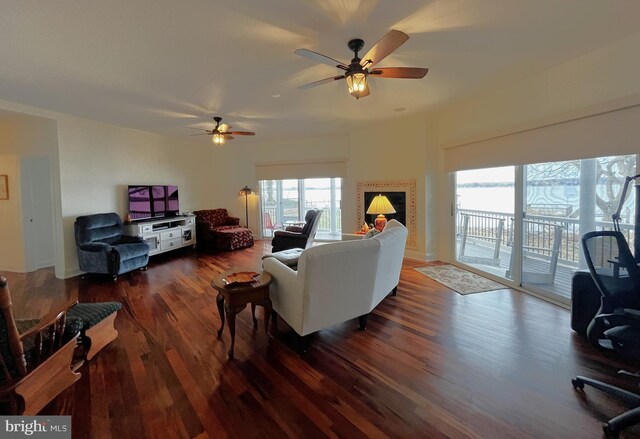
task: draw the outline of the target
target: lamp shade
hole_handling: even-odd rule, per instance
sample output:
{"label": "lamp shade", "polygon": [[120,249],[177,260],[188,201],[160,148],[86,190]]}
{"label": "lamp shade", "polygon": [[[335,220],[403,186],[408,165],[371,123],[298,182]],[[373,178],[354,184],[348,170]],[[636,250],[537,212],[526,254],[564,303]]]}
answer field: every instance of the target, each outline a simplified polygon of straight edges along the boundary
{"label": "lamp shade", "polygon": [[226,140],[224,135],[219,133],[214,133],[212,136],[212,143],[216,145],[222,145],[224,144]]}
{"label": "lamp shade", "polygon": [[366,74],[363,72],[354,72],[346,75],[346,81],[348,89],[350,94],[358,99],[365,93],[367,86]]}
{"label": "lamp shade", "polygon": [[397,213],[386,196],[380,194],[375,196],[366,212],[368,214],[390,214]]}
{"label": "lamp shade", "polygon": [[246,186],[239,191],[239,195],[248,195],[252,194],[252,189],[251,189],[247,186]]}

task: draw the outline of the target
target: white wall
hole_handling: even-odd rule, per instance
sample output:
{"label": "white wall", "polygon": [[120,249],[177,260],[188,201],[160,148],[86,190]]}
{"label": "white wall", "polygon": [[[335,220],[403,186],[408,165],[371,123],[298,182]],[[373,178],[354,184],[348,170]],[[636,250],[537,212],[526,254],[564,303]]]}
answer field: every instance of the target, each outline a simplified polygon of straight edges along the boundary
{"label": "white wall", "polygon": [[[640,57],[635,56],[640,43],[640,33],[522,81],[486,90],[431,114],[420,114],[387,121],[387,125],[374,124],[356,129],[345,135],[268,142],[236,140],[217,150],[211,146],[110,125],[0,100],[0,109],[49,118],[56,123],[57,145],[60,166],[54,169],[55,190],[57,233],[62,238],[56,254],[56,273],[59,277],[73,275],[77,270],[73,232],[73,220],[77,215],[108,211],[125,214],[124,186],[137,183],[170,183],[180,185],[182,211],[226,206],[234,216],[244,218],[244,199],[237,193],[244,185],[256,188],[255,164],[264,162],[346,158],[348,173],[344,183],[343,224],[345,230],[356,227],[356,185],[358,181],[416,178],[418,182],[417,216],[419,232],[415,257],[452,259],[450,240],[453,223],[450,213],[451,198],[449,174],[444,171],[444,157],[448,148],[559,122],[578,116],[640,102]],[[257,197],[251,197],[250,226],[257,231],[259,220],[256,213]],[[13,159],[3,158],[6,168]],[[603,155],[607,153],[607,145],[602,145]]]}
{"label": "white wall", "polygon": [[173,138],[111,125],[0,100],[0,109],[50,118],[57,126],[56,142],[60,165],[55,168],[58,180],[53,184],[58,188],[59,206],[56,210],[57,225],[56,232],[61,241],[56,251],[56,277],[68,277],[79,273],[73,229],[75,217],[85,214],[114,211],[123,216],[126,212],[125,192],[127,184],[177,184],[180,190],[180,206],[183,211],[202,208],[211,204],[213,186],[211,174],[212,162],[212,149],[210,145],[195,143],[187,139]]}
{"label": "white wall", "polygon": [[[0,268],[11,271],[24,272],[34,269],[27,256],[28,252],[23,237],[26,232],[23,225],[23,214],[24,208],[21,181],[31,176],[23,174],[20,164],[31,158],[38,157],[51,164],[51,168],[57,168],[57,128],[54,120],[3,111],[0,115],[0,154],[7,155],[0,160],[0,166],[17,160],[9,180],[11,200],[7,201],[0,201],[0,208],[4,212],[0,217],[0,227],[7,236],[4,237]],[[52,221],[51,215],[34,220],[42,220],[48,223],[44,226],[50,229],[52,235],[55,225]],[[46,187],[50,187],[52,182],[47,180]],[[50,243],[53,247],[53,235]]]}
{"label": "white wall", "polygon": [[[22,227],[20,180],[20,157],[16,154],[0,154],[0,175],[7,175],[9,187],[9,200],[0,200],[0,270],[23,272],[25,271],[25,260],[24,247],[22,241]],[[2,134],[0,131],[0,139],[2,139]]]}
{"label": "white wall", "polygon": [[352,132],[350,138],[350,155],[348,165],[349,174],[343,190],[343,206],[348,205],[350,209],[344,208],[343,224],[345,228],[351,227],[357,231],[356,193],[358,181],[417,179],[416,195],[416,250],[407,252],[408,256],[421,259],[430,259],[435,257],[433,245],[435,229],[433,228],[437,206],[433,204],[432,195],[434,190],[433,183],[436,170],[436,158],[437,146],[435,142],[435,125],[423,112],[406,117],[389,120],[384,124],[373,124]]}
{"label": "white wall", "polygon": [[[454,104],[439,112],[438,130],[441,160],[438,181],[440,188],[437,204],[442,207],[438,219],[438,232],[437,251],[440,259],[450,261],[453,257],[452,246],[453,222],[449,207],[453,201],[450,187],[450,175],[445,171],[443,158],[450,148],[468,147],[469,154],[473,154],[473,145],[501,137],[501,143],[513,139],[512,152],[516,161],[519,145],[514,134],[533,129],[545,129],[559,123],[632,106],[640,103],[640,57],[636,56],[640,42],[640,33],[611,45],[572,60],[540,74],[522,81],[487,90]],[[579,142],[568,142],[559,146],[563,159],[570,156],[581,157],[581,146]],[[477,148],[477,161],[484,167],[493,162],[504,164],[500,157],[488,157],[486,148]],[[610,153],[607,142],[603,142],[600,149],[602,157]],[[528,159],[535,163],[535,153],[531,158],[531,151],[527,151]],[[638,139],[632,140],[637,143],[632,147],[639,153]],[[540,161],[549,160],[541,156]],[[619,133],[623,138],[627,133]]]}
{"label": "white wall", "polygon": [[594,112],[610,101],[619,101],[621,105],[629,105],[627,98],[640,96],[640,58],[637,54],[640,43],[640,33],[618,42],[569,61],[540,74],[521,81],[482,91],[476,95],[452,105],[440,112],[439,128],[441,146],[448,147],[484,139],[569,119],[584,110]]}
{"label": "white wall", "polygon": [[212,191],[211,168],[211,146],[199,145],[187,141],[69,116],[59,116],[58,121],[60,165],[60,184],[62,195],[62,211],[64,238],[65,277],[78,273],[78,267],[73,229],[75,218],[80,215],[113,211],[123,216],[127,213],[126,188],[128,184],[170,184],[179,186],[181,211],[193,210],[208,204]]}
{"label": "white wall", "polygon": [[[215,199],[210,208],[227,207],[232,215],[240,218],[244,224],[244,198],[237,193],[245,185],[255,189],[258,185],[255,167],[257,163],[302,161],[343,158],[347,160],[347,175],[343,182],[342,207],[343,232],[357,231],[357,182],[402,179],[417,179],[417,248],[407,255],[418,258],[431,257],[431,244],[435,231],[430,229],[436,220],[427,221],[435,211],[428,188],[434,185],[437,149],[434,142],[434,125],[426,122],[424,113],[408,117],[389,120],[387,126],[378,124],[360,127],[349,134],[311,138],[263,142],[248,142],[244,139],[231,141],[214,152]],[[250,225],[256,234],[259,228],[258,197],[252,197],[250,207]]]}
{"label": "white wall", "polygon": [[[317,137],[279,141],[262,142],[258,141],[250,142],[243,138],[238,139],[228,142],[222,147],[215,147],[213,154],[213,176],[214,182],[210,189],[211,195],[211,204],[201,208],[215,208],[222,207],[227,208],[231,216],[239,217],[242,225],[245,220],[245,203],[244,196],[239,195],[239,190],[246,185],[255,190],[259,187],[256,175],[256,164],[289,161],[303,161],[342,158],[348,157],[350,145],[348,135],[337,136]],[[258,237],[259,223],[258,197],[254,196],[249,196],[249,226]]]}

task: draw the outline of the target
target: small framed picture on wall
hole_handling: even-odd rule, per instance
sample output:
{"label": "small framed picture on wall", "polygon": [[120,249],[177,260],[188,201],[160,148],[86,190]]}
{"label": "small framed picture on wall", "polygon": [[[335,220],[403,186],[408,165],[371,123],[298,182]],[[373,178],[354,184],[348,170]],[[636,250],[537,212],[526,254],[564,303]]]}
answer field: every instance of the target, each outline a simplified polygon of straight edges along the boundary
{"label": "small framed picture on wall", "polygon": [[0,175],[0,200],[8,200],[9,198],[8,177],[7,175]]}

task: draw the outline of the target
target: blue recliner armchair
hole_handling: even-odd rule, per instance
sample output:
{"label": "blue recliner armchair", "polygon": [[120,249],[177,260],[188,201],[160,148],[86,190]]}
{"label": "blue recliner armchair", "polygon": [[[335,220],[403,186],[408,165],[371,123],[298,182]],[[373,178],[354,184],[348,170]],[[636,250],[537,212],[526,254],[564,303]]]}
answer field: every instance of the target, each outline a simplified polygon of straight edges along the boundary
{"label": "blue recliner armchair", "polygon": [[102,213],[77,217],[74,225],[75,237],[80,269],[86,272],[111,275],[115,281],[118,275],[137,269],[146,270],[149,258],[149,247],[141,238],[132,236],[123,235],[123,222],[117,213]]}

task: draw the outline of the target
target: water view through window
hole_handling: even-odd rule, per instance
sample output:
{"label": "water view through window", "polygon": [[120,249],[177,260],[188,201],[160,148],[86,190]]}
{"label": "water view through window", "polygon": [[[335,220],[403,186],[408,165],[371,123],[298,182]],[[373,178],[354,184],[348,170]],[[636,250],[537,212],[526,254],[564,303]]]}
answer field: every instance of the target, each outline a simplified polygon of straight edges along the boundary
{"label": "water view through window", "polygon": [[[519,280],[521,284],[554,297],[569,298],[572,273],[576,270],[586,268],[581,252],[580,237],[588,231],[613,229],[612,216],[618,206],[625,178],[636,174],[637,155],[628,155],[526,165],[456,172],[456,256],[459,261],[506,279]],[[629,243],[633,241],[635,199],[631,190],[621,211],[621,228]],[[522,240],[518,249],[514,237],[516,211],[524,212],[521,219]],[[522,207],[515,206],[516,191],[522,191]],[[517,188],[515,172],[522,172],[522,186]],[[521,265],[516,267],[516,253],[521,257]]]}
{"label": "water view through window", "polygon": [[303,224],[305,215],[308,210],[313,208],[323,210],[316,236],[321,239],[341,239],[341,192],[342,178],[314,178],[309,179],[267,180],[260,181],[260,196],[262,214],[263,236],[273,236],[274,231],[289,226]]}

